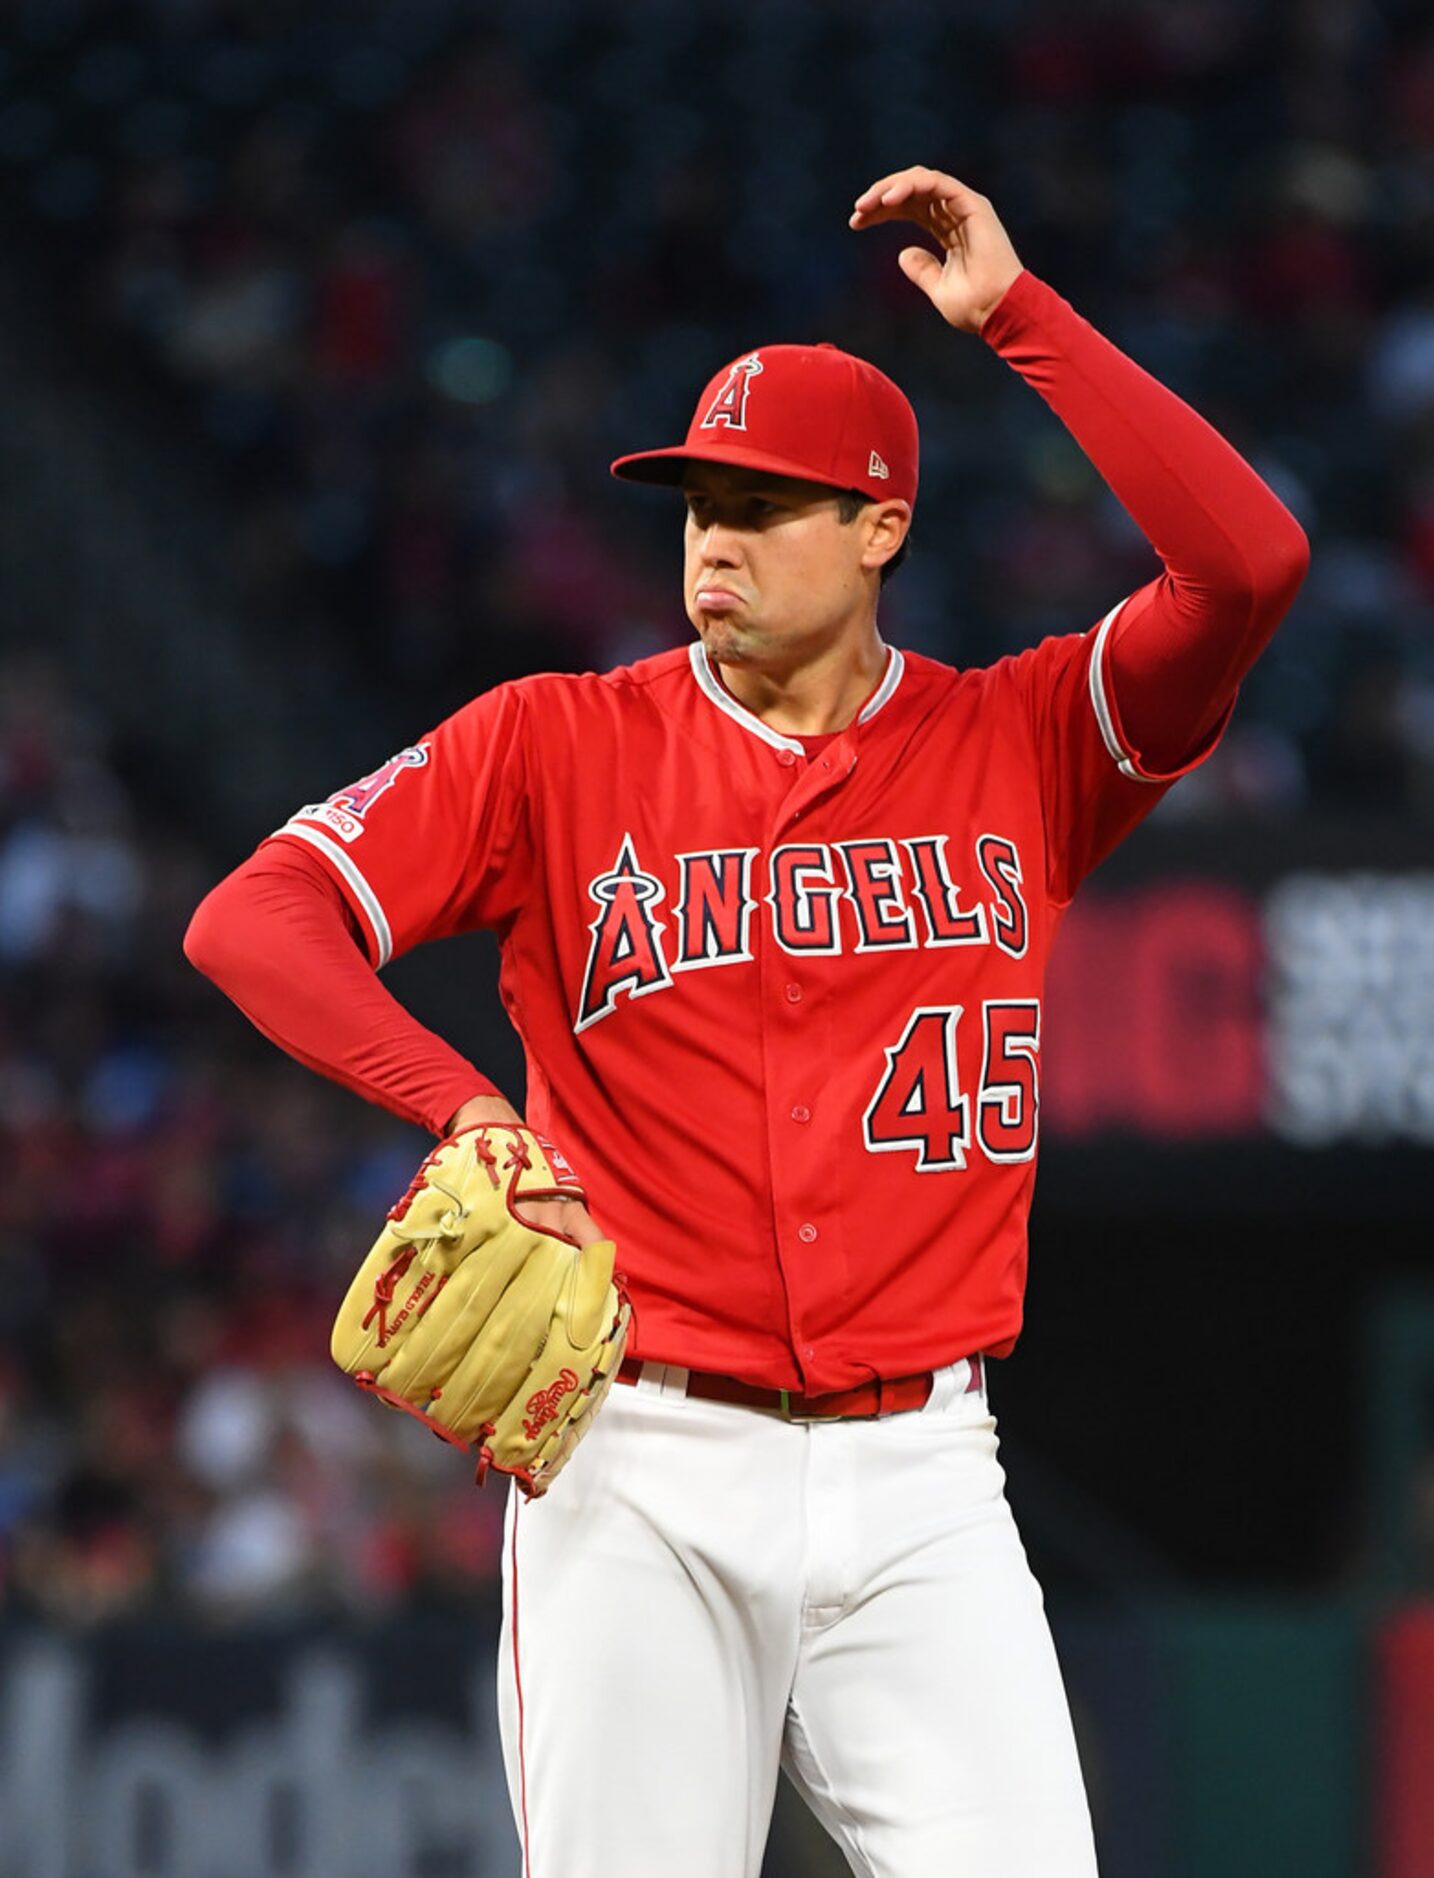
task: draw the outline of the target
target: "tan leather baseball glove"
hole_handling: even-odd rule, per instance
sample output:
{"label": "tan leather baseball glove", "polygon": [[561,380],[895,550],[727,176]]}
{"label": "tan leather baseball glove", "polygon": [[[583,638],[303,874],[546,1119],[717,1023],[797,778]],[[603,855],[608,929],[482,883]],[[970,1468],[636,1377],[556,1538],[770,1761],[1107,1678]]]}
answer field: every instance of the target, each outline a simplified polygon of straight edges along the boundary
{"label": "tan leather baseball glove", "polygon": [[524,1209],[539,1200],[585,1197],[576,1176],[554,1147],[524,1127],[485,1123],[463,1129],[443,1139],[422,1164],[364,1261],[337,1315],[331,1345],[335,1361],[360,1387],[412,1415],[453,1445],[477,1451],[480,1483],[490,1467],[511,1474],[531,1498],[546,1491],[591,1422],[622,1362],[631,1310],[614,1272],[615,1247],[610,1240],[584,1245],[530,1223]]}

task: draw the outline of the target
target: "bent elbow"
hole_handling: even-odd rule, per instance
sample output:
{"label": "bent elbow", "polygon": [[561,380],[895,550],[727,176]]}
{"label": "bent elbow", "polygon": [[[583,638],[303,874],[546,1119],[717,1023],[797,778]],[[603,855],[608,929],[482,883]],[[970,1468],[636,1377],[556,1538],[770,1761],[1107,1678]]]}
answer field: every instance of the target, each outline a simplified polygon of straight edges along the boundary
{"label": "bent elbow", "polygon": [[183,937],[183,952],[189,963],[205,976],[222,986],[230,954],[225,938],[232,924],[226,905],[231,890],[231,878],[222,881],[205,896],[192,915]]}
{"label": "bent elbow", "polygon": [[1257,599],[1263,607],[1282,615],[1292,602],[1307,574],[1311,558],[1310,543],[1305,530],[1288,510],[1281,508],[1279,525],[1272,529],[1263,546],[1255,587]]}

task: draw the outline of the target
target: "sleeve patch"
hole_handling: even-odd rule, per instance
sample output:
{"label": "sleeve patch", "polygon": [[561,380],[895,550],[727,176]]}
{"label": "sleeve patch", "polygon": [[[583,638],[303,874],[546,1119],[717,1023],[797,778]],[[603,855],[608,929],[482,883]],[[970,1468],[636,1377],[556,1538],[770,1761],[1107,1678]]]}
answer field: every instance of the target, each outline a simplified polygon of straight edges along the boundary
{"label": "sleeve patch", "polygon": [[347,844],[357,839],[365,830],[361,820],[332,800],[303,806],[294,812],[291,821],[318,822]]}
{"label": "sleeve patch", "polygon": [[338,791],[330,800],[336,807],[347,812],[361,823],[374,802],[391,788],[402,774],[412,769],[426,767],[430,761],[429,744],[424,742],[399,751],[376,769],[352,784]]}
{"label": "sleeve patch", "polygon": [[370,928],[378,967],[388,964],[393,952],[392,932],[381,902],[365,875],[345,849],[365,833],[367,811],[407,772],[428,767],[430,760],[430,746],[426,741],[398,752],[372,772],[340,790],[325,801],[301,806],[277,832],[304,841],[324,856],[349,889],[350,896]]}

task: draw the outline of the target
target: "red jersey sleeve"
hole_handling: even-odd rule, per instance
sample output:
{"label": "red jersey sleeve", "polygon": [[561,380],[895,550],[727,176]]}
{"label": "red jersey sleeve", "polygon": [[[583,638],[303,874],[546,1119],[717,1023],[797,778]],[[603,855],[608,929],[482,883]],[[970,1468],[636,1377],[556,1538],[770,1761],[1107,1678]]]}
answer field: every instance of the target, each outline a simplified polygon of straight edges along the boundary
{"label": "red jersey sleeve", "polygon": [[404,1118],[443,1134],[455,1110],[474,1096],[500,1093],[468,1060],[423,1026],[398,1003],[363,956],[361,928],[331,866],[309,844],[271,839],[205,896],[185,935],[185,952],[192,963],[214,981],[259,1030],[302,1063]]}
{"label": "red jersey sleeve", "polygon": [[1046,400],[1145,534],[1165,567],[1159,577],[1116,606],[1090,634],[1050,640],[1013,663],[1036,747],[1047,826],[1050,893],[1060,902],[1150,809],[1164,788],[1208,756],[1225,728],[1241,681],[1288,609],[1309,561],[1308,544],[1296,520],[1237,451],[1191,408],[1112,345],[1045,284],[1025,271],[1014,282],[981,329],[988,344]]}
{"label": "red jersey sleeve", "polygon": [[270,839],[301,843],[323,859],[356,916],[370,962],[377,968],[422,942],[481,927],[502,931],[520,908],[534,873],[527,743],[528,700],[521,682],[483,694],[373,771],[325,799],[299,808]]}
{"label": "red jersey sleeve", "polygon": [[1202,762],[1219,740],[1235,700],[1228,700],[1213,727],[1179,767],[1163,772],[1147,766],[1126,732],[1115,701],[1111,661],[1112,636],[1127,602],[1122,602],[1087,633],[1051,637],[1008,663],[1034,750],[1046,835],[1048,895],[1060,905],[1070,900],[1081,882],[1153,808],[1171,784]]}

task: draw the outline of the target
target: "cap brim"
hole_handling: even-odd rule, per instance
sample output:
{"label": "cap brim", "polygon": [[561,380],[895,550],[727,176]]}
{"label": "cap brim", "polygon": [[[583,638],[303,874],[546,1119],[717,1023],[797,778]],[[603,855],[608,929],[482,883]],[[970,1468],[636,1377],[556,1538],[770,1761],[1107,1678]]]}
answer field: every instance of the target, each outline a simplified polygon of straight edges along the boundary
{"label": "cap brim", "polygon": [[747,468],[835,488],[860,488],[854,485],[814,473],[810,465],[796,462],[765,451],[737,446],[705,451],[685,445],[623,456],[610,463],[610,473],[617,478],[652,485],[675,487],[680,484],[685,465],[692,462],[706,462]]}

